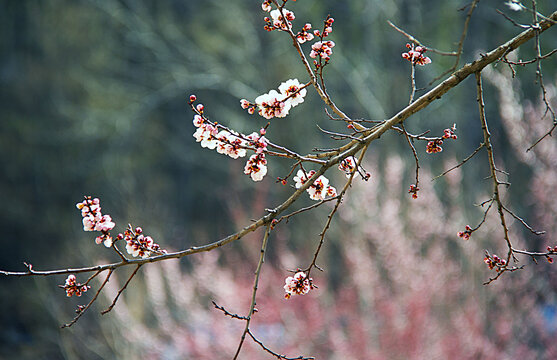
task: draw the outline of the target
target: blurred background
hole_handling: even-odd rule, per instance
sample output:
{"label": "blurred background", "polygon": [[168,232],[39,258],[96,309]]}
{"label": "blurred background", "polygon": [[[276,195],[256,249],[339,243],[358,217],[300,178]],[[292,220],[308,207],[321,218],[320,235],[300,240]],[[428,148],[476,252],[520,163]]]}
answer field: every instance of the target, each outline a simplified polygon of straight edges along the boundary
{"label": "blurred background", "polygon": [[[308,80],[287,35],[265,31],[260,1],[108,0],[1,1],[0,5],[0,223],[0,270],[22,271],[24,260],[40,270],[82,266],[118,261],[112,252],[94,243],[94,235],[82,231],[80,214],[74,207],[86,194],[100,197],[104,214],[110,214],[122,232],[128,223],[141,227],[164,248],[171,251],[215,241],[237,230],[287,198],[292,188],[275,183],[276,176],[286,176],[293,162],[270,157],[268,177],[256,184],[243,174],[244,160],[235,161],[197,145],[186,98],[195,92],[209,118],[246,134],[257,130],[267,122],[240,109],[240,98],[254,99],[288,79]],[[481,222],[483,210],[474,205],[489,199],[492,189],[485,152],[442,179],[430,180],[468,155],[483,141],[472,77],[407,121],[407,129],[415,134],[429,129],[434,136],[456,123],[458,140],[445,142],[442,154],[425,154],[425,143],[416,144],[422,168],[419,198],[413,201],[406,190],[414,181],[414,158],[403,137],[389,132],[369,148],[364,167],[373,174],[369,182],[356,180],[331,228],[318,262],[325,272],[311,274],[320,289],[285,301],[282,285],[292,269],[308,266],[330,207],[302,214],[273,231],[258,293],[258,312],[251,329],[272,349],[287,356],[312,355],[319,359],[473,359],[495,357],[502,359],[548,359],[557,357],[557,270],[548,263],[521,258],[526,267],[487,286],[481,284],[495,274],[483,264],[484,249],[500,255],[507,253],[495,210],[468,242],[457,237],[457,232]],[[61,288],[66,276],[42,278],[0,278],[0,359],[230,359],[245,325],[212,308],[211,300],[238,314],[246,313],[263,232],[259,231],[220,250],[143,267],[110,314],[100,316],[130,274],[129,268],[117,271],[93,308],[68,330],[59,327],[73,318],[76,305],[88,303],[98,283],[81,298],[67,298]],[[386,119],[408,104],[411,66],[402,57],[407,39],[386,24],[390,20],[433,48],[455,51],[468,8],[468,1],[354,0],[302,0],[287,6],[296,13],[295,29],[310,21],[318,29],[328,13],[335,17],[332,64],[325,69],[328,91],[341,109],[354,118]],[[515,247],[540,250],[557,245],[557,144],[551,136],[528,153],[524,151],[551,127],[536,81],[535,66],[519,67],[514,78],[507,66],[501,63],[484,71],[486,109],[498,166],[510,173],[511,186],[504,194],[505,203],[537,229],[548,233],[537,237],[507,216]],[[317,95],[310,90],[303,105],[293,109],[288,117],[271,121],[267,137],[300,153],[340,145],[319,131],[315,124],[332,131],[344,131],[343,125],[329,120]],[[520,30],[496,12],[499,8],[523,24],[532,21],[528,12],[510,12],[502,1],[481,2],[472,19],[461,65],[518,34]],[[451,66],[455,58],[428,53],[434,63],[416,70],[417,87],[430,89],[429,82]],[[551,58],[542,64],[548,97],[556,108],[556,62]],[[273,359],[249,340],[241,355],[247,359]],[[530,60],[536,52],[532,40],[510,56]],[[555,47],[555,28],[541,36],[542,54]],[[335,187],[342,188],[344,175],[333,169],[328,176]],[[538,11],[548,14],[555,10],[550,1],[538,1]],[[313,203],[304,196],[294,209]]]}

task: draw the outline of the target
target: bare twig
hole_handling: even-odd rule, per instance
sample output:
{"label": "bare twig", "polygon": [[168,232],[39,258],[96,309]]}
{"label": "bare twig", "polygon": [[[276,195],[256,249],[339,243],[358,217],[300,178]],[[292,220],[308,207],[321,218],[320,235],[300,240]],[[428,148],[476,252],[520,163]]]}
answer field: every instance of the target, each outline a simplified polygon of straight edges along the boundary
{"label": "bare twig", "polygon": [[473,153],[472,153],[467,157],[456,165],[445,171],[441,174],[433,178],[432,181],[436,180],[441,177],[445,176],[448,173],[460,167],[469,160],[473,157],[484,147],[484,143],[481,143],[474,151]]}
{"label": "bare twig", "polygon": [[437,49],[426,46],[416,38],[397,26],[389,20],[387,20],[387,23],[397,31],[402,34],[406,37],[411,41],[418,45],[427,49],[427,50],[440,55],[447,56],[457,56],[457,52],[448,52],[437,50]]}
{"label": "bare twig", "polygon": [[261,252],[259,261],[255,272],[255,276],[250,307],[248,314],[246,317],[246,324],[243,332],[237,349],[233,359],[237,359],[239,355],[247,333],[249,332],[249,327],[252,316],[254,314],[256,303],[256,296],[258,288],[258,284],[262,266],[264,262],[266,249],[269,235],[270,231],[270,225],[267,225],[263,239],[261,248]]}
{"label": "bare twig", "polygon": [[446,75],[454,71],[458,66],[463,51],[464,41],[466,37],[471,17],[480,0],[473,0],[468,11],[464,24],[460,39],[458,45],[456,53],[456,57],[454,65],[449,69],[438,76],[432,80],[429,84],[430,85],[434,83]]}
{"label": "bare twig", "polygon": [[526,228],[532,233],[535,235],[542,235],[546,233],[546,231],[538,231],[534,230],[531,226],[527,224],[525,220],[515,214],[511,210],[504,206],[503,205],[503,209],[508,213],[514,218],[517,220]]}
{"label": "bare twig", "polygon": [[306,357],[300,356],[293,358],[285,356],[286,355],[279,354],[271,350],[267,347],[259,340],[255,337],[251,331],[252,330],[248,330],[249,335],[254,341],[255,342],[261,346],[263,350],[264,350],[275,357],[279,359],[290,360],[309,360],[316,359],[313,357]]}
{"label": "bare twig", "polygon": [[513,255],[512,249],[512,245],[510,240],[508,227],[505,220],[503,205],[499,191],[499,186],[502,184],[497,177],[497,170],[494,159],[493,150],[490,139],[491,135],[489,130],[485,113],[485,107],[484,103],[481,76],[481,72],[476,72],[477,98],[481,124],[484,136],[484,142],[488,155],[488,160],[491,172],[491,178],[493,182],[493,198],[496,203],[505,240],[509,249],[506,261],[507,267]]}
{"label": "bare twig", "polygon": [[232,313],[228,311],[223,307],[218,305],[215,301],[212,301],[212,303],[216,309],[220,310],[226,315],[239,320],[248,320],[248,318],[243,316],[237,315],[239,314]]}
{"label": "bare twig", "polygon": [[124,285],[118,292],[116,296],[109,307],[101,312],[102,316],[103,315],[111,311],[116,304],[117,301],[119,297],[136,274],[142,265],[140,264],[139,264],[130,276]]}

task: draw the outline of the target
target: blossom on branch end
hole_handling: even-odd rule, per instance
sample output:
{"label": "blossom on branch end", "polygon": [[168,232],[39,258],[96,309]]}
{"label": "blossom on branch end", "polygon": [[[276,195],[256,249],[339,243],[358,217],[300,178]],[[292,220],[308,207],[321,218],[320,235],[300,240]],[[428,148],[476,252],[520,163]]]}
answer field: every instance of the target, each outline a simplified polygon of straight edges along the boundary
{"label": "blossom on branch end", "polygon": [[332,53],[332,49],[335,45],[336,44],[332,41],[328,40],[329,41],[319,41],[315,43],[312,45],[312,49],[309,56],[314,59],[319,57],[320,58],[324,60],[322,61],[328,62]]}
{"label": "blossom on branch end", "polygon": [[465,240],[469,240],[470,237],[473,231],[471,227],[468,225],[466,225],[465,230],[466,231],[459,231],[457,235]]}
{"label": "blossom on branch end", "polygon": [[415,184],[411,184],[409,188],[408,193],[410,193],[413,199],[417,199],[418,197],[418,191],[420,190]]}
{"label": "blossom on branch end", "polygon": [[495,270],[497,273],[507,266],[507,263],[505,259],[501,259],[496,255],[491,256],[486,250],[486,255],[484,259],[484,261],[490,270],[496,269]]}
{"label": "blossom on branch end", "polygon": [[314,288],[314,286],[312,283],[312,278],[308,278],[306,274],[302,271],[298,271],[294,276],[290,276],[285,279],[284,289],[286,293],[284,298],[288,299],[295,294],[299,295],[303,295],[307,294],[310,290]]}
{"label": "blossom on branch end", "polygon": [[271,5],[271,1],[269,0],[265,0],[261,5],[263,11],[268,12],[270,12],[272,9]]}
{"label": "blossom on branch end", "polygon": [[521,3],[520,1],[514,0],[509,0],[504,4],[508,6],[510,10],[515,11],[520,11],[524,9],[524,7]]}
{"label": "blossom on branch end", "polygon": [[443,148],[439,145],[442,145],[444,140],[438,139],[435,140],[429,141],[426,148],[426,153],[430,153],[428,154],[434,153],[438,153],[443,151]]}
{"label": "blossom on branch end", "polygon": [[153,251],[154,252],[160,254],[165,254],[167,250],[162,250],[158,244],[154,243],[153,239],[149,236],[144,236],[143,232],[141,227],[137,227],[134,231],[131,226],[131,224],[123,234],[119,234],[118,237],[119,240],[123,239],[126,243],[126,249],[128,253],[134,257],[141,256],[139,257],[145,258],[149,257]]}
{"label": "blossom on branch end", "polygon": [[103,233],[95,239],[97,244],[103,243],[107,247],[112,247],[112,238],[108,232],[114,228],[115,224],[112,220],[110,215],[103,215],[101,212],[100,202],[98,198],[93,198],[90,196],[86,196],[84,201],[76,204],[76,206],[81,212],[83,218],[82,222],[84,231],[99,231]]}
{"label": "blossom on branch end", "polygon": [[246,175],[250,175],[253,181],[261,181],[267,172],[267,161],[263,152],[258,154],[255,154],[250,157],[246,164],[244,168],[244,172]]}
{"label": "blossom on branch end", "polygon": [[402,53],[402,57],[415,64],[423,66],[432,62],[430,58],[423,54],[428,50],[424,47],[420,46],[416,46],[407,43],[406,46],[409,50],[408,52]]}
{"label": "blossom on branch end", "polygon": [[90,288],[90,286],[84,285],[77,283],[76,279],[76,275],[70,274],[67,278],[64,285],[60,285],[58,286],[64,289],[65,289],[67,297],[71,297],[71,296],[75,295],[79,297]]}

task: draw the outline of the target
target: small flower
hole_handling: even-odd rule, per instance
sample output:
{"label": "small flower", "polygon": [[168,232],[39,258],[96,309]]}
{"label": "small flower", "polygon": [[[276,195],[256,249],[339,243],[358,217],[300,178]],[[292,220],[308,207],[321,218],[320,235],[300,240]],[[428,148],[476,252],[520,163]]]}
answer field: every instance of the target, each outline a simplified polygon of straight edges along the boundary
{"label": "small flower", "polygon": [[203,118],[199,115],[198,114],[194,115],[193,125],[197,128],[201,127],[204,122]]}
{"label": "small flower", "polygon": [[245,99],[241,99],[240,102],[242,109],[246,109],[250,106],[250,102],[249,101]]}
{"label": "small flower", "polygon": [[465,240],[469,240],[470,237],[473,231],[471,227],[468,225],[467,224],[464,231],[459,231],[457,234],[457,235]]}
{"label": "small flower", "polygon": [[453,127],[444,129],[444,133],[442,137],[444,139],[450,139],[448,138],[455,140],[457,139],[457,135],[455,134],[456,128],[456,124],[453,124]]}
{"label": "small flower", "polygon": [[283,287],[286,293],[284,298],[289,299],[293,294],[303,295],[307,294],[310,290],[314,288],[314,286],[312,283],[312,279],[307,277],[305,273],[299,270],[294,276],[290,276],[285,279],[285,283],[284,287]]}
{"label": "small flower", "polygon": [[297,189],[301,187],[307,180],[308,179],[312,177],[315,172],[316,171],[312,170],[306,175],[306,173],[302,170],[298,170],[297,174],[293,179],[295,182],[295,186]]}
{"label": "small flower", "polygon": [[343,172],[345,173],[346,177],[348,177],[349,178],[356,168],[356,161],[354,157],[353,156],[349,156],[339,162],[338,169]]}
{"label": "small flower", "polygon": [[95,231],[98,231],[107,232],[113,229],[115,225],[110,216],[111,215],[104,215],[99,222],[96,223],[95,227]]}
{"label": "small flower", "polygon": [[245,175],[250,175],[253,181],[261,181],[267,172],[267,165],[266,167],[267,162],[263,153],[259,154],[255,154],[250,157],[245,166],[244,171]]}
{"label": "small flower", "polygon": [[411,45],[406,43],[406,47],[410,50],[408,52],[402,53],[402,57],[415,64],[423,66],[432,62],[429,57],[422,55],[428,50],[424,47],[420,46],[414,46],[414,44]]}
{"label": "small flower", "polygon": [[284,97],[275,90],[271,90],[270,92],[259,96],[255,99],[255,103],[257,104],[259,111],[258,111],[260,115],[267,119],[272,119],[273,117],[277,117],[281,118],[286,116],[289,112],[291,106],[291,102],[284,102],[283,99]]}
{"label": "small flower", "polygon": [[298,79],[290,79],[280,84],[279,88],[278,88],[281,94],[287,98],[285,102],[289,102],[291,107],[295,107],[303,102],[307,92],[305,88],[302,88],[302,84],[299,83]]}
{"label": "small flower", "polygon": [[524,9],[524,7],[521,3],[520,1],[514,0],[510,0],[505,3],[512,11],[520,11]]}
{"label": "small flower", "polygon": [[305,41],[310,41],[314,39],[314,36],[310,31],[312,27],[310,23],[306,23],[302,29],[296,36],[297,39],[300,44],[307,42]]}
{"label": "small flower", "polygon": [[118,239],[123,239],[126,243],[126,251],[134,257],[141,256],[139,257],[145,258],[149,257],[153,251],[154,252],[160,254],[166,253],[166,251],[161,249],[159,245],[155,243],[150,236],[145,236],[142,232],[142,230],[139,226],[134,232],[130,226],[123,235],[121,234],[118,235]]}
{"label": "small flower", "polygon": [[307,190],[309,194],[311,199],[316,200],[324,200],[327,194],[327,190],[329,186],[329,180],[323,176],[321,174]]}
{"label": "small flower", "polygon": [[326,62],[330,61],[330,56],[332,53],[332,49],[335,45],[334,41],[319,41],[315,43],[312,45],[312,49],[310,53],[310,58],[315,58],[319,57],[321,58]]}
{"label": "small flower", "polygon": [[283,17],[279,9],[271,10],[269,14],[271,17],[268,22],[271,23],[274,29],[286,30],[292,27],[291,21],[295,19],[295,16],[293,12],[284,8],[283,7],[282,12],[286,20]]}
{"label": "small flower", "polygon": [[418,197],[418,191],[420,190],[415,184],[411,184],[409,189],[408,192],[408,193],[412,194],[412,197],[413,199],[417,199]]}
{"label": "small flower", "polygon": [[[328,197],[335,197],[337,193],[336,189],[332,186],[329,185],[329,181],[325,176],[321,175],[306,190],[312,200],[324,200]],[[293,180],[295,181],[295,187],[298,189],[302,187],[305,182],[315,174],[314,169],[306,174],[303,170],[299,170]]]}
{"label": "small flower", "polygon": [[197,98],[196,95],[192,94],[193,95],[190,95],[189,99],[190,103],[191,103],[195,102]]}
{"label": "small flower", "polygon": [[70,274],[65,281],[65,285],[60,285],[58,286],[64,289],[65,289],[67,298],[72,296],[75,295],[79,297],[90,288],[89,286],[80,284],[76,280],[76,276],[72,274]]}
{"label": "small flower", "polygon": [[484,261],[490,270],[494,269],[498,272],[505,268],[507,264],[506,260],[500,258],[496,255],[491,256],[486,250],[486,255],[484,259]]}
{"label": "small flower", "polygon": [[442,152],[443,149],[441,148],[443,147],[439,146],[443,144],[443,140],[439,139],[437,139],[435,140],[429,141],[426,148],[426,153],[437,153]]}
{"label": "small flower", "polygon": [[269,0],[265,0],[261,5],[263,11],[268,12],[270,12],[272,8],[271,5],[271,1]]}

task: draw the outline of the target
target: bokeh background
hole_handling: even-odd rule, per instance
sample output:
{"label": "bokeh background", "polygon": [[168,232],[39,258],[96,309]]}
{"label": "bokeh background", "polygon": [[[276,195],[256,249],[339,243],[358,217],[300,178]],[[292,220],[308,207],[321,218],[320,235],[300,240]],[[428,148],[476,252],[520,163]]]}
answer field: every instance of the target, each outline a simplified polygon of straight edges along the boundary
{"label": "bokeh background", "polygon": [[[165,249],[177,250],[214,241],[241,228],[287,197],[292,189],[275,183],[274,178],[287,174],[292,162],[271,158],[265,181],[254,183],[242,173],[244,161],[230,159],[195,144],[187,96],[196,93],[210,118],[247,134],[267,124],[261,117],[248,115],[239,105],[239,98],[253,99],[289,78],[308,80],[287,35],[264,31],[260,1],[108,0],[5,0],[0,3],[0,244],[0,269],[21,271],[25,260],[39,270],[81,266],[119,260],[112,253],[94,243],[94,236],[82,231],[80,215],[74,206],[86,194],[100,197],[104,213],[111,214],[121,232],[128,223],[139,225]],[[319,290],[285,301],[282,286],[290,270],[309,265],[329,208],[302,214],[273,231],[262,277],[253,332],[272,349],[287,356],[312,355],[319,359],[517,359],[548,359],[557,357],[557,268],[521,257],[526,268],[485,287],[481,284],[494,275],[483,263],[484,248],[501,255],[506,249],[494,211],[483,228],[465,243],[455,233],[482,220],[482,210],[474,205],[488,199],[492,190],[485,151],[446,178],[430,180],[471,153],[482,141],[473,79],[469,79],[406,122],[409,132],[429,131],[436,136],[456,122],[458,140],[446,142],[442,154],[426,155],[424,142],[416,144],[422,165],[420,198],[413,201],[406,192],[414,177],[414,159],[402,136],[387,133],[370,147],[365,163],[372,180],[355,182],[330,230],[319,263],[326,271],[312,274]],[[110,314],[100,316],[130,272],[119,269],[91,311],[69,330],[58,327],[73,318],[75,307],[88,301],[94,290],[79,298],[67,298],[61,288],[65,278],[0,278],[0,359],[231,359],[244,324],[228,318],[212,307],[211,299],[237,313],[246,313],[262,234],[258,232],[214,252],[144,267]],[[333,61],[326,69],[327,88],[338,105],[354,118],[385,119],[408,104],[410,66],[401,56],[407,40],[386,23],[389,19],[429,46],[448,51],[457,49],[468,1],[441,0],[304,0],[288,5],[296,13],[295,27],[311,22],[317,28],[328,13],[335,17]],[[512,185],[504,194],[505,202],[535,228],[548,232],[537,237],[508,217],[515,246],[539,251],[557,243],[557,143],[551,137],[526,154],[525,149],[552,126],[540,98],[534,66],[518,68],[516,77],[501,63],[484,71],[487,111],[498,166],[509,172]],[[292,110],[287,118],[273,120],[268,130],[269,139],[302,153],[338,145],[315,127],[343,131],[342,125],[328,119],[317,95],[310,90],[304,104]],[[481,2],[471,21],[462,62],[470,61],[521,31],[496,12],[499,8],[524,24],[532,20],[528,12],[511,13],[501,1]],[[420,89],[453,64],[454,59],[429,53],[434,63],[416,71]],[[548,96],[557,108],[555,58],[542,63]],[[273,358],[248,341],[241,355],[248,360]],[[555,46],[555,28],[540,37],[544,54]],[[511,56],[528,60],[536,53],[532,41]],[[538,10],[546,14],[555,11],[552,1],[538,1]],[[341,187],[343,175],[333,169],[329,177],[334,185]],[[312,204],[303,198],[296,207]]]}

